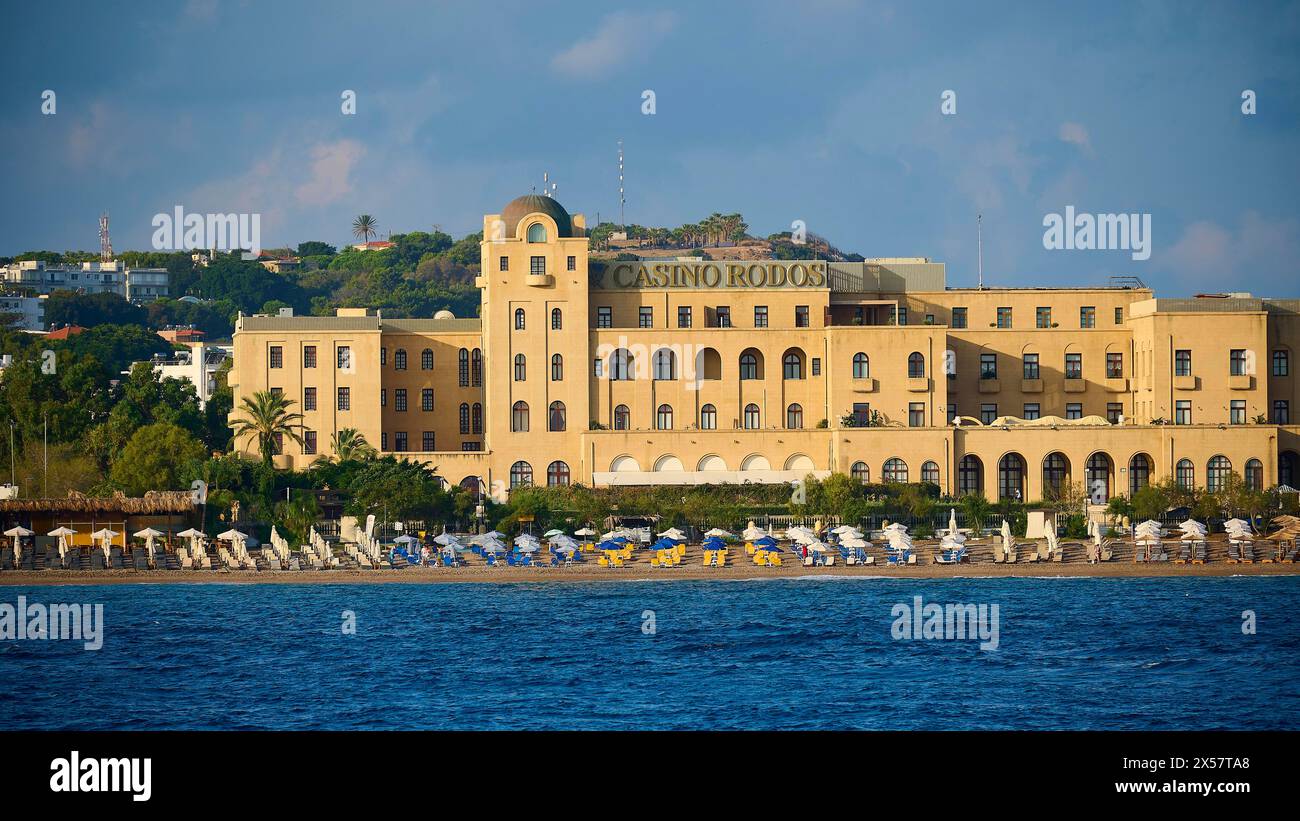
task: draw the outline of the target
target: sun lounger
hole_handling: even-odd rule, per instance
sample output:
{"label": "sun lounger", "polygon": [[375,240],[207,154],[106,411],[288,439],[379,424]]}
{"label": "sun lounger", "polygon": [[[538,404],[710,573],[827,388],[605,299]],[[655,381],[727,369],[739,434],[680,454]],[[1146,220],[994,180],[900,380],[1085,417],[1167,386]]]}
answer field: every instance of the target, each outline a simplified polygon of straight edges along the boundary
{"label": "sun lounger", "polygon": [[1148,560],[1147,545],[1142,542],[1135,542],[1134,562],[1145,562]]}
{"label": "sun lounger", "polygon": [[1237,564],[1241,562],[1241,554],[1239,546],[1236,542],[1230,541],[1227,550],[1227,554],[1226,563],[1231,564]]}
{"label": "sun lounger", "polygon": [[105,569],[105,563],[103,553],[99,550],[94,550],[91,555],[91,570],[101,570]]}
{"label": "sun lounger", "polygon": [[1185,541],[1180,543],[1180,548],[1178,556],[1174,561],[1176,563],[1186,564],[1190,562],[1191,550],[1191,544]]}

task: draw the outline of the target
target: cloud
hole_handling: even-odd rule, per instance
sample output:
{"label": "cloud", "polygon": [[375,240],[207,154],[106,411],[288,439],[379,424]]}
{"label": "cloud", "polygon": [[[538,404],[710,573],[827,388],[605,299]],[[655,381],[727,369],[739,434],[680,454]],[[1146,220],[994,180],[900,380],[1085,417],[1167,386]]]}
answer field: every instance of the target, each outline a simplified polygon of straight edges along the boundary
{"label": "cloud", "polygon": [[[1182,283],[1194,289],[1229,290],[1227,283],[1248,282],[1262,288],[1280,288],[1287,293],[1295,293],[1295,260],[1300,257],[1300,220],[1293,218],[1271,219],[1255,211],[1248,211],[1242,214],[1235,229],[1224,227],[1212,221],[1197,221],[1186,226],[1178,240],[1162,254],[1157,244],[1153,257],[1160,267],[1176,275]],[[1158,244],[1159,233],[1157,226],[1153,231]]]}
{"label": "cloud", "polygon": [[1063,122],[1060,126],[1057,137],[1062,141],[1076,146],[1088,156],[1093,156],[1093,149],[1087,129],[1081,124],[1073,122]]}
{"label": "cloud", "polygon": [[597,79],[596,74],[612,69],[631,58],[651,53],[659,42],[672,30],[676,23],[676,15],[671,12],[649,12],[645,13],[615,12],[605,17],[593,35],[578,42],[552,59],[550,67],[558,73],[578,79]]}
{"label": "cloud", "polygon": [[184,18],[189,21],[206,23],[214,20],[217,14],[219,4],[218,0],[188,0],[183,11]]}
{"label": "cloud", "polygon": [[295,197],[298,203],[305,205],[323,205],[335,202],[352,191],[350,175],[356,163],[365,153],[364,147],[354,140],[345,139],[332,143],[324,143],[313,146],[310,151],[311,157],[310,177],[295,189]]}

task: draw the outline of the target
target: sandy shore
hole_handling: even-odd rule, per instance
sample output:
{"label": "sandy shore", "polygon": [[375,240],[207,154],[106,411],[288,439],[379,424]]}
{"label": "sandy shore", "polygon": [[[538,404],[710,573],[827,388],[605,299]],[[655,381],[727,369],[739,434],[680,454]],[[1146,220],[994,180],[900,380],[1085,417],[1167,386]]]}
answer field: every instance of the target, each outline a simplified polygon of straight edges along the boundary
{"label": "sandy shore", "polygon": [[1300,575],[1300,565],[1283,563],[1247,564],[1212,563],[1203,565],[1153,564],[1114,561],[1101,564],[1048,563],[925,565],[898,567],[806,567],[796,564],[773,568],[743,564],[723,568],[683,565],[665,570],[638,565],[617,569],[600,568],[591,561],[590,566],[563,568],[538,567],[528,568],[470,566],[462,568],[417,568],[358,571],[146,571],[124,570],[87,572],[57,570],[0,572],[0,586],[191,583],[254,584],[464,583],[567,583],[693,580],[737,580],[844,577],[928,579],[932,578],[1053,577],[1091,577],[1110,578],[1191,576],[1207,577]]}

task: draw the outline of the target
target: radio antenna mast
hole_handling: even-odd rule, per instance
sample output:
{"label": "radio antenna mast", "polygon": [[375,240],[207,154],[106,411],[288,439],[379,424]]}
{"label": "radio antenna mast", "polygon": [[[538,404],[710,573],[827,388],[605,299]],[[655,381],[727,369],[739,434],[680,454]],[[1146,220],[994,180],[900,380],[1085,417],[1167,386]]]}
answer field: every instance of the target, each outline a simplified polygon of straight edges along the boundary
{"label": "radio antenna mast", "polygon": [[625,203],[624,172],[623,139],[618,139],[618,188],[620,204],[620,228],[626,229],[624,210]]}
{"label": "radio antenna mast", "polygon": [[105,212],[100,215],[99,222],[100,256],[102,261],[111,261],[113,258],[113,251],[109,231],[109,215]]}
{"label": "radio antenna mast", "polygon": [[977,246],[978,268],[978,289],[983,290],[982,263],[982,213],[977,216]]}

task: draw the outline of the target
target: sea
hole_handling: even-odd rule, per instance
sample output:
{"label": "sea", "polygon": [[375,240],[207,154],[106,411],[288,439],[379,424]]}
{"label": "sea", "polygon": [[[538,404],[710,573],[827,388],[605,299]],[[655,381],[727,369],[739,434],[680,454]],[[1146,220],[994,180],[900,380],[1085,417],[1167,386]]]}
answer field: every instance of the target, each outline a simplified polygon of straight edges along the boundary
{"label": "sea", "polygon": [[[0,604],[102,604],[102,647],[75,640],[0,639],[0,730],[266,729],[673,730],[1300,729],[1300,576],[1215,578],[983,578],[959,579],[802,578],[764,580],[398,584],[136,584],[0,588]],[[966,635],[934,621],[932,606],[970,605],[983,619]]]}

